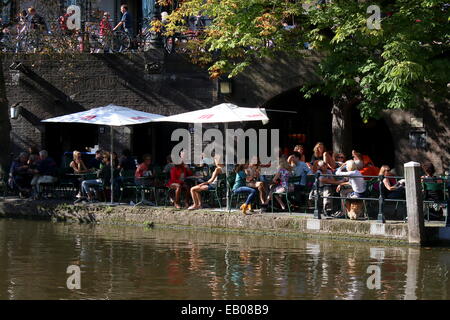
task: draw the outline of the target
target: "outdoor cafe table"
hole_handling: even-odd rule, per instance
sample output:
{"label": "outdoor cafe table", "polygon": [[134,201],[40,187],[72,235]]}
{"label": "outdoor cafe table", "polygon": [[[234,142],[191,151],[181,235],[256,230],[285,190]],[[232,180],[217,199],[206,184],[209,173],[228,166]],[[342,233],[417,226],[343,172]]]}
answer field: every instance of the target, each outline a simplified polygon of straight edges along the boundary
{"label": "outdoor cafe table", "polygon": [[145,199],[145,187],[153,187],[153,184],[150,182],[154,182],[155,178],[156,177],[150,176],[144,176],[142,177],[136,177],[137,181],[140,181],[137,185],[141,192],[141,199],[137,204],[136,202],[135,206],[142,205],[155,206],[155,203],[152,202]]}

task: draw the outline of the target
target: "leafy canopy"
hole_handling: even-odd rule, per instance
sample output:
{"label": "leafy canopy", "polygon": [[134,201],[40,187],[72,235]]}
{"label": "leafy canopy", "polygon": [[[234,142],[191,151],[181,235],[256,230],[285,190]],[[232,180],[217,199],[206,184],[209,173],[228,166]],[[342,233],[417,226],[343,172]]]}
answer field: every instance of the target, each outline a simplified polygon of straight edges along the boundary
{"label": "leafy canopy", "polygon": [[[305,43],[309,43],[310,48],[322,54],[323,58],[316,68],[323,81],[319,83],[312,83],[303,89],[306,98],[319,91],[338,100],[343,98],[352,99],[356,98],[360,101],[359,108],[363,119],[379,116],[382,109],[413,109],[424,97],[436,100],[447,95],[450,70],[449,47],[449,10],[445,0],[400,0],[371,1],[337,0],[317,6],[317,1],[297,0],[184,0],[168,17],[163,29],[166,35],[173,35],[186,30],[187,17],[203,15],[211,18],[211,23],[200,36],[187,45],[193,62],[208,66],[212,79],[228,73],[230,78],[243,71],[256,59],[264,57],[275,57],[280,52],[300,57],[305,54]],[[371,14],[367,12],[368,5],[380,6],[382,17],[380,30],[369,28],[367,22]],[[154,27],[158,29],[164,25],[156,23]]]}

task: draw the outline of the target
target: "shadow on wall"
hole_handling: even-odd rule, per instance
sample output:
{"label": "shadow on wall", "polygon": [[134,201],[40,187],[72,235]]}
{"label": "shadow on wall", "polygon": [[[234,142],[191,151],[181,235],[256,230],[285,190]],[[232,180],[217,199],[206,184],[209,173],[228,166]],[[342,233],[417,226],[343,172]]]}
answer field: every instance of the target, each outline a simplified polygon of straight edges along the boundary
{"label": "shadow on wall", "polygon": [[[403,111],[395,111],[385,112],[384,117],[391,131],[393,138],[397,162],[396,166],[397,172],[403,173],[403,164],[412,161],[423,163],[430,160],[434,165],[438,174],[442,173],[450,168],[450,127],[449,102],[440,104],[435,105],[423,103],[425,107],[417,110],[407,112]],[[410,137],[410,133],[415,133],[422,136],[425,140],[425,145],[417,147],[412,144]],[[414,127],[411,123],[413,119],[421,119],[423,122],[423,126]]]}
{"label": "shadow on wall", "polygon": [[[210,107],[213,99],[212,94],[206,99],[197,99],[195,95],[189,94],[189,88],[201,88],[204,90],[212,90],[213,84],[209,79],[206,71],[196,75],[179,75],[174,77],[170,77],[164,73],[163,66],[163,61],[157,62],[153,60],[148,62],[143,56],[138,55],[116,54],[97,54],[93,56],[104,63],[121,80],[121,86],[128,91],[132,91],[137,96],[148,104],[152,109],[142,107],[143,111],[167,115]],[[162,64],[153,71],[153,73],[144,70],[147,63],[156,64]]]}

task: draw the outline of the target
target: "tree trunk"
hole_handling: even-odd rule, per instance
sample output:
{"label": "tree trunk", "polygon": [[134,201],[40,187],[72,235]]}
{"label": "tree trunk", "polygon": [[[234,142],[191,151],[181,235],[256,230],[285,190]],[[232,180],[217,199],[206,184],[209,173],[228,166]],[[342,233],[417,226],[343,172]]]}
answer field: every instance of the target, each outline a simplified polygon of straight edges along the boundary
{"label": "tree trunk", "polygon": [[353,103],[344,98],[342,99],[336,99],[333,101],[332,114],[332,130],[333,152],[336,153],[343,153],[347,158],[351,156],[352,146],[352,121],[351,112]]}
{"label": "tree trunk", "polygon": [[11,126],[9,116],[8,102],[6,93],[5,80],[3,70],[3,56],[4,55],[0,54],[0,145],[1,149],[0,156],[0,177],[2,174],[2,169],[4,170],[8,168],[10,160],[10,136]]}

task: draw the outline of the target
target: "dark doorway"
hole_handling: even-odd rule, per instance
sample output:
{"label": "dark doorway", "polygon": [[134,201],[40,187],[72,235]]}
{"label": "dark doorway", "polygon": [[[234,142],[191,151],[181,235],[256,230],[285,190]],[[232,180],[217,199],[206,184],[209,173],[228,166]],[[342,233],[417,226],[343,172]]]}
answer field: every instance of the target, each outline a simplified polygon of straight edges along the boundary
{"label": "dark doorway", "polygon": [[[332,149],[332,134],[331,127],[332,117],[331,112],[332,100],[326,96],[317,95],[310,99],[305,99],[299,87],[285,92],[273,98],[263,105],[267,109],[274,109],[288,111],[294,111],[297,113],[272,112],[268,110],[268,115],[270,119],[269,124],[260,128],[275,129],[280,129],[280,148],[286,152],[290,152],[296,144],[303,144],[306,152],[306,159],[308,162],[311,158],[313,146],[318,142],[323,142],[328,149]],[[365,123],[361,119],[358,108],[354,108],[352,112],[352,124],[353,128],[352,135],[352,148],[362,153],[370,156],[377,166],[387,164],[394,167],[395,163],[395,157],[393,140],[389,129],[386,123],[383,119],[377,120],[373,119]],[[352,155],[345,155],[349,157]]]}
{"label": "dark doorway", "polygon": [[357,151],[370,156],[376,166],[388,165],[392,168],[395,167],[395,156],[393,140],[389,129],[386,123],[383,119],[375,120],[377,119],[371,119],[365,123],[362,120],[358,109],[354,108],[352,112],[352,125],[353,149],[357,150]]}
{"label": "dark doorway", "polygon": [[48,151],[50,156],[60,165],[62,157],[65,152],[72,152],[75,150],[85,152],[87,147],[93,147],[98,144],[98,126],[86,124],[48,123],[45,126],[45,143],[44,148]]}
{"label": "dark doorway", "polygon": [[[295,145],[300,144],[304,146],[306,153],[306,160],[309,161],[312,155],[312,149],[317,142],[323,142],[327,148],[331,148],[332,144],[331,133],[331,108],[332,104],[331,99],[318,95],[310,99],[305,99],[299,88],[295,88],[279,95],[268,101],[264,106],[268,110],[267,112],[270,122],[263,128],[280,130],[280,149],[286,153],[291,152]],[[277,111],[269,111],[271,110],[279,110]]]}

